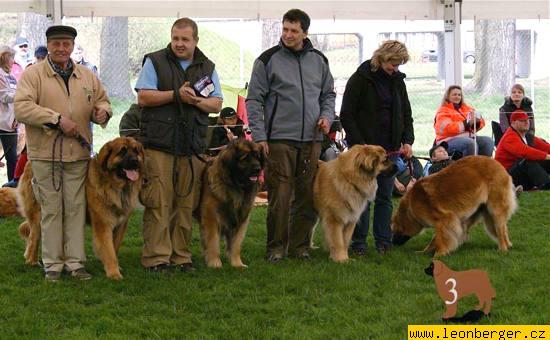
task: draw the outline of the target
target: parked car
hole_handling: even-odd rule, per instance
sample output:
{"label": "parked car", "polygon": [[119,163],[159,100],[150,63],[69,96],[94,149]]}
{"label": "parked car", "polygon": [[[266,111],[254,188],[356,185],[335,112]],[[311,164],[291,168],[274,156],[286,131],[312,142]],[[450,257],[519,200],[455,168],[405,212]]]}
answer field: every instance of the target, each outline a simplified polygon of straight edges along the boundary
{"label": "parked car", "polygon": [[[432,49],[428,49],[423,52],[421,56],[422,62],[437,62],[438,60],[438,55],[437,50]],[[464,51],[463,54],[463,61],[464,63],[468,63],[470,64],[475,63],[475,52],[473,51]]]}

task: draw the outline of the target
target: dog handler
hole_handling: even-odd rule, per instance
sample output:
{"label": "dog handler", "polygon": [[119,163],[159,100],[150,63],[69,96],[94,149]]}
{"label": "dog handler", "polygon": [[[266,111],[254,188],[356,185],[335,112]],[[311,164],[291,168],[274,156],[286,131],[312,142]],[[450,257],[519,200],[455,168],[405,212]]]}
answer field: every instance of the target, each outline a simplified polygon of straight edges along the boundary
{"label": "dog handler", "polygon": [[314,49],[307,35],[311,19],[306,13],[298,9],[291,9],[283,17],[283,29],[280,43],[262,53],[255,62],[246,101],[250,126],[254,141],[261,143],[267,155],[266,180],[269,196],[267,219],[267,259],[275,264],[288,254],[307,260],[313,228],[317,220],[317,215],[313,208],[313,179],[317,171],[317,161],[320,154],[322,135],[314,131],[320,128],[327,134],[334,116],[335,98],[334,85],[327,58],[320,52]]}
{"label": "dog handler", "polygon": [[[407,159],[411,158],[413,153],[412,146],[414,140],[413,121],[411,108],[404,79],[406,75],[399,71],[399,66],[404,64],[410,59],[406,46],[401,42],[394,40],[389,40],[382,43],[370,60],[365,61],[349,79],[344,93],[340,115],[342,124],[346,133],[346,139],[350,147],[356,144],[366,144],[379,145],[385,148],[394,162],[400,153]],[[378,188],[374,205],[373,233],[375,241],[376,250],[381,254],[388,252],[391,246],[391,234],[390,223],[392,212],[392,204],[391,199],[395,175],[380,174],[377,178]],[[366,239],[369,227],[369,215],[371,203],[369,203],[360,218],[354,231],[351,245],[353,254],[363,256],[366,250]]]}
{"label": "dog handler", "polygon": [[171,29],[171,41],[167,47],[147,55],[136,85],[138,93],[138,104],[142,107],[140,139],[145,147],[146,182],[139,197],[145,208],[143,219],[143,229],[144,243],[141,262],[146,269],[153,272],[163,272],[175,266],[183,272],[193,270],[190,247],[192,224],[192,209],[199,192],[201,175],[204,165],[198,157],[206,150],[206,135],[208,123],[208,113],[220,112],[222,104],[221,86],[214,65],[197,46],[199,40],[197,23],[188,18],[181,18],[175,21]]}
{"label": "dog handler", "polygon": [[82,141],[91,141],[90,121],[105,126],[112,114],[109,99],[99,79],[86,67],[74,64],[70,58],[77,32],[72,26],[50,26],[46,32],[48,55],[47,60],[27,68],[20,80],[15,98],[16,119],[25,125],[28,157],[32,162],[34,176],[32,183],[34,194],[41,208],[42,257],[45,271],[45,279],[52,282],[59,281],[62,270],[66,270],[72,276],[78,279],[86,280],[92,277],[84,268],[86,258],[84,249],[86,204],[84,184],[90,152]]}

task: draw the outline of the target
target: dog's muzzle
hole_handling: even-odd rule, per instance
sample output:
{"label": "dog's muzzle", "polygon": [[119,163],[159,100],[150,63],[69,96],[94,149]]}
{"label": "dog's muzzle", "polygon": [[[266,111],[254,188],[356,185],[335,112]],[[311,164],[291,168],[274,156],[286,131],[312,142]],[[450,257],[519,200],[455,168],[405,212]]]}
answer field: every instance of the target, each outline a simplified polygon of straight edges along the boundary
{"label": "dog's muzzle", "polygon": [[394,234],[392,239],[392,243],[395,245],[402,245],[408,241],[411,237],[406,235],[398,234]]}

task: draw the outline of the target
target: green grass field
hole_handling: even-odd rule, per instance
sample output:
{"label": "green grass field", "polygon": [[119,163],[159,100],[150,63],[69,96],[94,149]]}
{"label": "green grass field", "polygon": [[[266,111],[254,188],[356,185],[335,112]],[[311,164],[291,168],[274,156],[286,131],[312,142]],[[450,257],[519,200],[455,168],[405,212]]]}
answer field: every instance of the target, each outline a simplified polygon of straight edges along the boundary
{"label": "green grass field", "polygon": [[[265,227],[265,207],[254,208],[247,238],[244,242],[243,259],[250,267],[244,271],[228,267],[224,258],[224,268],[220,270],[207,269],[200,255],[198,233],[195,227],[192,249],[197,270],[193,273],[149,274],[140,267],[142,211],[133,214],[128,233],[120,252],[120,261],[125,279],[118,283],[105,278],[100,261],[94,257],[88,236],[87,245],[89,257],[87,267],[95,276],[90,282],[77,282],[66,276],[57,284],[46,283],[39,268],[25,266],[22,255],[25,246],[16,233],[20,218],[1,219],[0,276],[0,326],[3,338],[232,338],[336,338],[405,339],[408,324],[440,324],[444,306],[437,295],[433,279],[424,274],[423,269],[430,264],[430,256],[414,253],[426,245],[433,233],[429,231],[383,257],[372,251],[372,236],[367,255],[342,266],[328,261],[328,252],[323,249],[314,250],[311,261],[290,260],[274,265],[264,261]],[[548,217],[546,213],[550,200],[548,193],[530,192],[521,196],[519,209],[509,223],[510,237],[514,245],[509,253],[501,253],[480,226],[472,231],[470,241],[453,254],[441,259],[454,270],[479,268],[487,271],[497,292],[490,319],[484,319],[483,324],[547,324],[550,308],[546,302],[550,249]],[[477,301],[472,297],[460,301],[459,315],[473,308]],[[315,241],[320,245],[322,236],[318,229]]]}

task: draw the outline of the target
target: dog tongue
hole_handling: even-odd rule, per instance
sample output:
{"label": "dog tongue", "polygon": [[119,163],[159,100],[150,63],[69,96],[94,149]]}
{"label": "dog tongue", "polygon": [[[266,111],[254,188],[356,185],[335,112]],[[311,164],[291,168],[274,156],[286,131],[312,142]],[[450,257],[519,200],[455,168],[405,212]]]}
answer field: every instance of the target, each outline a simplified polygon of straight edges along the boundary
{"label": "dog tongue", "polygon": [[250,176],[249,178],[251,182],[257,182],[258,180],[258,176]]}
{"label": "dog tongue", "polygon": [[139,176],[139,172],[136,170],[130,170],[124,169],[124,171],[126,175],[127,178],[132,181],[136,181],[137,180]]}

